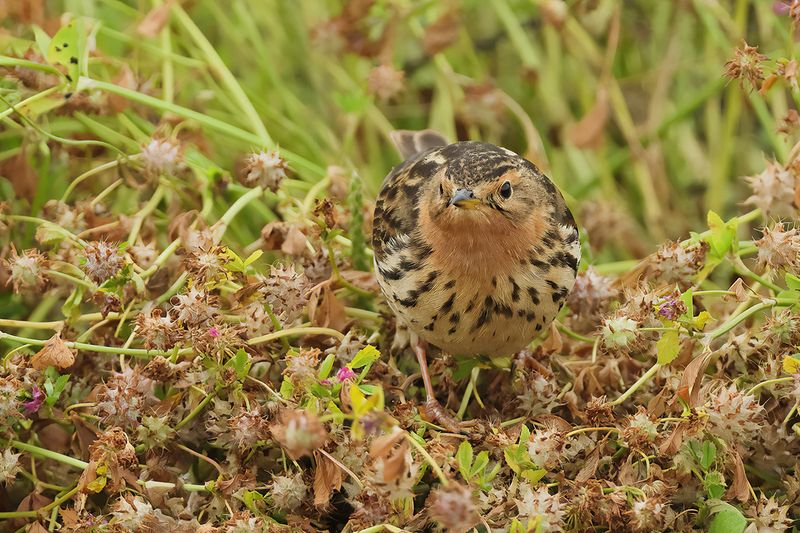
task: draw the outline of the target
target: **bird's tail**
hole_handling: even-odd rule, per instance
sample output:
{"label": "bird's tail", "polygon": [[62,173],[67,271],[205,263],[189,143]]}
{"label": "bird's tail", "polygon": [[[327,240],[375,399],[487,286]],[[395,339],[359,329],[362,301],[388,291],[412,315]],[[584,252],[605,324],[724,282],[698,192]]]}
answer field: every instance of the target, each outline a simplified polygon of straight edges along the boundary
{"label": "bird's tail", "polygon": [[440,133],[434,130],[427,129],[422,131],[404,130],[395,130],[390,133],[391,138],[403,159],[408,159],[417,154],[433,148],[450,144],[450,142]]}

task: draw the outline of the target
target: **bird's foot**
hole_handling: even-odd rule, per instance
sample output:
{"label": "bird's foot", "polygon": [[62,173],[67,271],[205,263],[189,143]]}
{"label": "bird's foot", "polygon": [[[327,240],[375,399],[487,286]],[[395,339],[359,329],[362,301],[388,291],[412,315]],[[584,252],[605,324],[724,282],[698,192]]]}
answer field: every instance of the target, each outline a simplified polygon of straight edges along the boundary
{"label": "bird's foot", "polygon": [[448,432],[462,434],[470,434],[481,424],[476,420],[464,421],[457,418],[447,409],[442,406],[435,398],[429,398],[424,405],[425,414],[427,419],[445,428]]}

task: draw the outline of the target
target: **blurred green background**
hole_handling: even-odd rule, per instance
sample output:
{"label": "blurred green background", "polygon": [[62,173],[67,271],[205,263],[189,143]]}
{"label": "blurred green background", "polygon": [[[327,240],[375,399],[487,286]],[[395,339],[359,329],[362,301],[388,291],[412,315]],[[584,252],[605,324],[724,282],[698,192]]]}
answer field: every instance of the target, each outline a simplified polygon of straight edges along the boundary
{"label": "blurred green background", "polygon": [[[160,0],[0,0],[0,54],[37,61],[37,27],[52,36],[69,17],[80,16],[88,51],[80,66],[85,77],[146,96],[129,107],[109,87],[82,80],[69,100],[56,93],[25,108],[34,127],[4,111],[0,130],[0,194],[37,212],[48,198],[57,198],[78,174],[118,155],[104,148],[60,145],[39,130],[70,139],[102,139],[129,155],[137,152],[150,135],[181,130],[183,141],[197,149],[188,159],[194,170],[224,181],[244,153],[267,146],[279,146],[298,179],[287,185],[288,194],[301,198],[335,165],[357,171],[366,184],[365,199],[373,198],[387,170],[400,161],[386,135],[394,128],[436,128],[454,139],[483,139],[528,155],[561,186],[592,243],[594,262],[640,257],[661,242],[704,227],[709,208],[727,217],[738,212],[748,195],[742,176],[760,172],[768,158],[784,162],[797,133],[783,121],[793,103],[788,88],[775,86],[765,94],[724,77],[725,64],[745,40],[772,60],[792,55],[791,23],[782,2],[739,0],[494,0],[436,1],[382,0],[254,0],[167,2]],[[47,87],[46,82],[5,75],[0,86],[5,102],[18,103]],[[95,194],[110,183],[111,178],[88,181],[80,194]],[[262,219],[238,230],[244,241],[257,235]]]}

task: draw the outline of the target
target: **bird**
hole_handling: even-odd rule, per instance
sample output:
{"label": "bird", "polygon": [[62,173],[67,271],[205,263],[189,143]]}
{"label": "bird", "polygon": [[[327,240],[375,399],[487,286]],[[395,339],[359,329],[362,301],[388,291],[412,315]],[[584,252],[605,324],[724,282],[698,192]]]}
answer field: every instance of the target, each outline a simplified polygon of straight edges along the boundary
{"label": "bird", "polygon": [[450,431],[456,431],[460,423],[437,401],[428,372],[427,354],[429,344],[455,357],[507,357],[525,348],[552,323],[574,284],[582,251],[576,221],[556,185],[532,163],[509,149],[478,141],[451,142],[434,130],[413,131],[397,130],[391,136],[403,159],[384,179],[375,202],[372,238],[375,276],[383,294],[400,327],[407,328],[420,368],[426,394],[425,413]]}

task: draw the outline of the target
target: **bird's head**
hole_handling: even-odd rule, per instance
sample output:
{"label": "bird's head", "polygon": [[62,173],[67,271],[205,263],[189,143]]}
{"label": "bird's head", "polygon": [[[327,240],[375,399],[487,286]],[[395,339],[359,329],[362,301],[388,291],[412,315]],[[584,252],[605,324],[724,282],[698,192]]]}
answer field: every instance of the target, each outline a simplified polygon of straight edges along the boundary
{"label": "bird's head", "polygon": [[559,195],[552,184],[534,165],[508,150],[484,143],[466,142],[451,145],[442,149],[437,157],[442,159],[439,169],[434,175],[432,185],[423,201],[427,206],[431,221],[443,227],[478,227],[484,225],[513,225],[524,224],[544,207],[553,205],[554,195]]}

